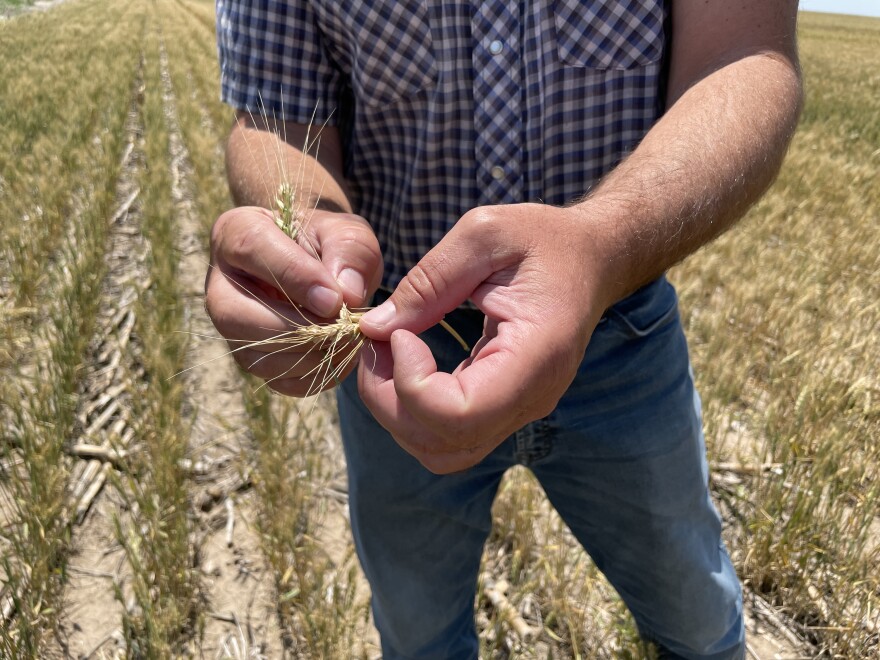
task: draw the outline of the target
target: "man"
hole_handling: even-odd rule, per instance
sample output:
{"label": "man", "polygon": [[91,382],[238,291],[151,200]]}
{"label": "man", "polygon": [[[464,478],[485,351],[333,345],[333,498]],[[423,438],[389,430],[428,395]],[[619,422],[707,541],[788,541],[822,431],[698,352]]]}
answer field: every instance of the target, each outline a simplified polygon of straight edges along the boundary
{"label": "man", "polygon": [[[739,584],[720,540],[720,522],[709,498],[699,411],[673,291],[663,271],[727,229],[762,194],[776,173],[797,120],[802,93],[796,51],[794,0],[619,0],[466,3],[411,0],[333,2],[217,0],[224,100],[241,110],[226,151],[230,186],[238,205],[214,226],[206,305],[219,331],[229,338],[259,340],[286,329],[272,309],[293,313],[277,296],[255,301],[233,282],[276,284],[313,319],[333,320],[343,302],[353,307],[384,301],[360,322],[371,347],[361,353],[357,377],[344,380],[337,396],[349,474],[351,517],[357,550],[373,592],[373,610],[386,658],[468,658],[477,654],[472,607],[481,551],[490,526],[490,506],[503,472],[514,463],[530,466],[560,514],[630,607],[642,634],[671,658],[743,658],[745,648]],[[284,121],[286,162],[320,199],[307,227],[321,260],[275,228],[270,211],[278,179],[277,164],[255,162],[274,136],[246,112],[262,102]],[[235,353],[239,363],[285,395],[302,396],[312,387],[310,372],[320,358],[262,348]],[[318,156],[302,154],[307,125],[325,125]],[[468,356],[435,324],[444,316],[474,347]]]}

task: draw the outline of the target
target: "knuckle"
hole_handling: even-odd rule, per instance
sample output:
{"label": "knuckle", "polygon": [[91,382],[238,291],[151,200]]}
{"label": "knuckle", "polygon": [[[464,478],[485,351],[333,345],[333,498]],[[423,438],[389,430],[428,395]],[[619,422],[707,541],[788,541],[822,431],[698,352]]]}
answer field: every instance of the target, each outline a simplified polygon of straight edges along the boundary
{"label": "knuckle", "polygon": [[480,461],[466,457],[453,457],[447,456],[442,458],[429,458],[424,462],[420,461],[424,467],[434,474],[443,476],[462,472],[468,470],[476,465]]}
{"label": "knuckle", "polygon": [[478,207],[466,213],[462,219],[462,228],[468,232],[469,240],[474,242],[486,249],[493,249],[499,242],[499,238],[505,237],[505,244],[511,233],[511,222],[499,211],[491,207]]}
{"label": "knuckle", "polygon": [[233,359],[242,370],[255,376],[262,377],[259,373],[260,362],[253,357],[247,350],[242,351],[240,343],[233,341],[228,341],[227,343],[232,353]]}
{"label": "knuckle", "polygon": [[286,366],[267,362],[258,358],[259,359],[248,361],[242,365],[243,369],[253,376],[264,381],[267,387],[274,387],[286,394],[294,391],[301,386],[301,379],[290,371]]}
{"label": "knuckle", "polygon": [[334,232],[334,239],[343,243],[360,243],[364,236],[368,232],[364,226],[350,222],[346,222],[339,225]]}
{"label": "knuckle", "polygon": [[275,276],[279,284],[281,284],[283,289],[287,291],[293,283],[298,283],[302,275],[302,269],[298,260],[294,258],[286,259],[284,264]]}
{"label": "knuckle", "polygon": [[370,227],[362,224],[342,223],[334,232],[330,240],[333,250],[342,255],[352,258],[368,269],[374,269],[381,261],[381,250],[377,238]]}
{"label": "knuckle", "polygon": [[262,239],[264,234],[264,226],[253,223],[249,223],[236,232],[229,245],[227,255],[237,263],[248,262],[251,258]]}
{"label": "knuckle", "polygon": [[462,218],[466,227],[470,229],[480,229],[484,230],[497,228],[499,215],[495,210],[490,207],[480,206],[466,212]]}
{"label": "knuckle", "polygon": [[273,380],[266,380],[266,387],[273,392],[284,396],[298,398],[305,396],[301,382],[294,379],[275,379]]}
{"label": "knuckle", "polygon": [[517,216],[515,224],[503,207],[479,207],[467,212],[460,222],[464,230],[468,232],[468,241],[475,245],[480,252],[490,259],[496,269],[504,268],[512,258],[521,256],[528,249],[529,241],[524,241],[522,236],[523,224]]}
{"label": "knuckle", "polygon": [[[455,473],[473,466],[477,461],[479,455],[476,447],[459,447],[457,443],[442,441],[439,445],[435,444],[426,445],[423,438],[421,441],[413,441],[408,443],[409,449],[422,466],[433,474],[444,475]],[[440,441],[440,437],[435,438]]]}
{"label": "knuckle", "polygon": [[538,408],[537,413],[537,419],[542,419],[547,417],[551,415],[556,409],[558,405],[559,399],[555,397],[550,400],[545,402],[542,406]]}
{"label": "knuckle", "polygon": [[438,299],[438,292],[445,288],[445,282],[440,269],[417,263],[405,277],[399,290],[407,296],[409,304],[418,307],[426,307]]}
{"label": "knuckle", "polygon": [[356,250],[360,253],[365,253],[371,257],[377,257],[379,253],[379,249],[378,242],[372,232],[367,228],[357,225],[350,224],[341,227],[333,234],[333,242],[341,251],[349,251]]}
{"label": "knuckle", "polygon": [[369,228],[369,223],[364,217],[357,214],[351,213],[342,213],[338,215],[340,215],[344,220],[353,225],[357,225],[363,229],[371,231]]}
{"label": "knuckle", "polygon": [[226,211],[220,215],[213,225],[211,232],[211,244],[217,248],[222,250],[228,247],[228,243],[231,237],[243,227],[251,227],[254,223],[252,218],[249,220],[243,217],[245,214],[243,209],[238,207]]}
{"label": "knuckle", "polygon": [[510,218],[505,216],[504,212],[492,207],[479,207],[467,212],[463,217],[462,227],[468,232],[468,240],[475,248],[478,253],[491,264],[494,270],[500,270],[510,265],[512,261],[521,257],[524,250],[519,235],[522,225],[517,221],[515,230]]}
{"label": "knuckle", "polygon": [[265,209],[257,207],[237,207],[222,214],[213,225],[211,232],[211,246],[215,254],[219,254],[228,258],[244,260],[245,264],[252,259],[255,252],[267,243],[273,230],[277,230],[271,212]]}

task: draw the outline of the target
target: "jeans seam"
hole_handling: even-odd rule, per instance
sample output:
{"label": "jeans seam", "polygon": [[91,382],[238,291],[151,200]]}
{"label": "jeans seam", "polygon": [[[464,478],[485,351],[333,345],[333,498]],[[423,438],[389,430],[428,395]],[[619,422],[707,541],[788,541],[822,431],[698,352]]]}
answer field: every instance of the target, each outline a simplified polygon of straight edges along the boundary
{"label": "jeans seam", "polygon": [[552,441],[549,422],[545,418],[536,421],[524,427],[515,433],[515,449],[514,458],[518,464],[528,467],[548,456],[552,450]]}

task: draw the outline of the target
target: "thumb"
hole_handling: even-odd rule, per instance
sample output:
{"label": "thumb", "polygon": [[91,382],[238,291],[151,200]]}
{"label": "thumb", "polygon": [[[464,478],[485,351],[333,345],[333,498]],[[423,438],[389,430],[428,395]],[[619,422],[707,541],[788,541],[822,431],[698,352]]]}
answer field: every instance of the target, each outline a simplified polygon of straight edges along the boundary
{"label": "thumb", "polygon": [[392,333],[398,329],[405,329],[417,334],[437,324],[443,317],[469,298],[476,288],[494,272],[492,252],[485,222],[470,219],[468,214],[462,218],[446,236],[417,263],[401,281],[390,298],[381,305],[365,314],[360,321],[360,329],[369,338],[380,341],[389,341]]}

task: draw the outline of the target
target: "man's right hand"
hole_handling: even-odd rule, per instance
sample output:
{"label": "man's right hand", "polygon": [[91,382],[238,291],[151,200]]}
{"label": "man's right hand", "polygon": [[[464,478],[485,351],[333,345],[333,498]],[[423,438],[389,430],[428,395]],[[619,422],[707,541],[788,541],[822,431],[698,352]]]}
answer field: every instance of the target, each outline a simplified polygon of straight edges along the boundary
{"label": "man's right hand", "polygon": [[[294,324],[335,322],[343,301],[351,308],[363,307],[378,287],[383,267],[379,243],[367,221],[357,215],[316,210],[310,213],[302,238],[295,242],[278,228],[270,211],[257,207],[239,207],[226,212],[216,221],[211,234],[212,265],[206,277],[206,309],[216,328],[227,340],[237,363],[247,371],[265,380],[271,389],[290,396],[305,396],[319,391],[314,371],[324,356],[323,350],[308,347],[292,347],[277,343],[253,344],[266,341],[291,330]],[[351,359],[350,365],[338,379],[346,377],[357,361]],[[336,383],[323,383],[325,389]]]}

